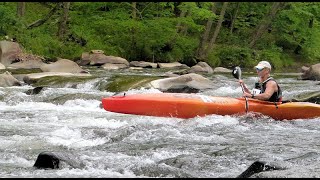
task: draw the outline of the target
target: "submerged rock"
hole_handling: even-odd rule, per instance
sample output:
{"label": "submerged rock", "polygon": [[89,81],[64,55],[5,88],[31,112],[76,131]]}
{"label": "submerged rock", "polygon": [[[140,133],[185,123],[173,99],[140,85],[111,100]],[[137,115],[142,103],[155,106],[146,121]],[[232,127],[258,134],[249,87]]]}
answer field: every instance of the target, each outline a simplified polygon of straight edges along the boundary
{"label": "submerged rock", "polygon": [[84,166],[82,162],[80,162],[78,156],[77,158],[74,154],[62,152],[50,152],[44,151],[46,152],[41,152],[38,156],[35,162],[34,167],[40,169],[58,169],[62,168],[66,166],[70,166],[73,168],[81,168]]}

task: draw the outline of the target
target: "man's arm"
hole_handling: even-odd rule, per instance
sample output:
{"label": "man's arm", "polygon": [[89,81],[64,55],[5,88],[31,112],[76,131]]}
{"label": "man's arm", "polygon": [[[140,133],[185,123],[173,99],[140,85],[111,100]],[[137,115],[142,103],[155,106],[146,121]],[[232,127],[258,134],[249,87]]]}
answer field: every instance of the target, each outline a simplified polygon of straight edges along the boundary
{"label": "man's arm", "polygon": [[256,99],[262,100],[266,100],[270,99],[270,98],[273,94],[274,92],[278,91],[277,83],[274,81],[268,81],[266,85],[266,89],[264,93],[258,94],[253,97]]}

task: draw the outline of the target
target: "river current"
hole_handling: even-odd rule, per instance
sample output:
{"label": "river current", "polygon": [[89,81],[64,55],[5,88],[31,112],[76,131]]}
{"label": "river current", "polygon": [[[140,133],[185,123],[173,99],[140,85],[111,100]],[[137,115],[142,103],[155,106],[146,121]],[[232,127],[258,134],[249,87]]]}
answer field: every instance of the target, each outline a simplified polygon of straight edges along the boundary
{"label": "river current", "polygon": [[[236,177],[244,171],[254,162],[260,160],[279,164],[287,168],[280,170],[261,172],[258,177],[320,177],[320,118],[304,120],[282,121],[276,121],[268,117],[255,118],[249,114],[242,116],[228,116],[212,115],[187,119],[155,117],[121,114],[106,111],[100,107],[101,98],[114,95],[114,92],[100,91],[96,85],[101,81],[108,81],[111,75],[106,71],[98,70],[91,73],[99,74],[99,78],[74,86],[67,86],[60,88],[44,88],[39,94],[27,95],[25,91],[35,88],[29,85],[17,87],[0,88],[0,96],[4,98],[0,102],[0,177],[16,178],[23,177],[35,178],[46,177],[54,178],[65,177],[103,177],[107,178],[124,177],[136,178],[151,177],[168,177],[231,178]],[[216,83],[211,90],[204,91],[197,93],[202,95],[237,97],[242,96],[242,91],[237,81],[230,74],[214,74],[208,78]],[[38,155],[44,151],[69,153],[71,159],[81,162],[81,166],[75,167],[65,165],[59,169],[37,169],[33,167]],[[319,82],[297,80],[297,76],[289,75],[283,75],[276,78],[282,88],[284,97],[289,99],[301,93],[319,90]],[[156,89],[146,89],[142,88],[129,90],[127,94],[162,92]],[[124,74],[154,75],[161,72],[139,71],[120,72]],[[242,77],[248,85],[254,84],[256,77],[252,74]]]}

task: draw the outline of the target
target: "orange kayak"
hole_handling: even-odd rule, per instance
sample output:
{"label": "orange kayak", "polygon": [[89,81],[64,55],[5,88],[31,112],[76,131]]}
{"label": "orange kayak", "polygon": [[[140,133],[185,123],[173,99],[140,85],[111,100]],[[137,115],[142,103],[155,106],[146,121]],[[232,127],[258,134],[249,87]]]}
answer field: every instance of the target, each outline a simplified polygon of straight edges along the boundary
{"label": "orange kayak", "polygon": [[[223,115],[242,115],[246,113],[245,104],[245,98],[217,97],[196,94],[178,93],[152,93],[150,94],[138,94],[108,97],[102,99],[102,104],[104,109],[111,112],[140,115],[165,117],[192,118],[198,116],[204,116],[212,114]],[[260,113],[271,117],[276,120],[308,119],[313,118],[320,117],[320,105],[318,104],[306,102],[300,102],[274,103],[248,98],[248,112]]]}

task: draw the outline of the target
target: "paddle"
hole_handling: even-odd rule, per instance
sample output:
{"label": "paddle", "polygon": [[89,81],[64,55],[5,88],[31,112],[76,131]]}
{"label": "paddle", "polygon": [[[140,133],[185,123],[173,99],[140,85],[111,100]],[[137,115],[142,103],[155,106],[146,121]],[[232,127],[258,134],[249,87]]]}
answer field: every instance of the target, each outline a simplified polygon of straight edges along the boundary
{"label": "paddle", "polygon": [[[236,79],[241,80],[241,68],[238,66],[237,66],[233,69],[232,74]],[[246,109],[246,114],[248,111],[248,102],[247,97],[245,97],[246,103],[245,107]],[[243,84],[240,84],[241,88],[242,88],[242,92],[244,93],[244,89]]]}

